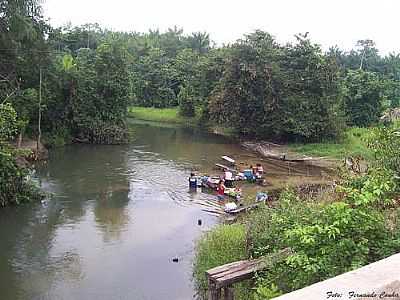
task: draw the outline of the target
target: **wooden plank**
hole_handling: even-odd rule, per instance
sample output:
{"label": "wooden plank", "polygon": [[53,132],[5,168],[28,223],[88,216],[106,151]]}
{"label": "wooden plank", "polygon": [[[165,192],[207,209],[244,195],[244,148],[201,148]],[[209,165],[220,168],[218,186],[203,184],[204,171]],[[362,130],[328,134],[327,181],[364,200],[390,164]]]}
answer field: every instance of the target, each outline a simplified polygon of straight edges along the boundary
{"label": "wooden plank", "polygon": [[261,259],[256,259],[258,260],[243,260],[224,265],[216,268],[212,269],[213,271],[210,275],[214,276],[212,277],[219,276],[222,274],[233,273],[231,272],[242,270],[242,269],[253,265],[258,263]]}
{"label": "wooden plank", "polygon": [[210,208],[217,208],[217,206],[211,205],[203,202],[197,201],[193,201],[191,202],[202,206],[204,206]]}
{"label": "wooden plank", "polygon": [[223,209],[223,206],[217,203],[211,201],[205,200],[195,200],[191,201],[191,203],[207,206],[219,209]]}
{"label": "wooden plank", "polygon": [[231,210],[227,213],[232,214],[237,214],[241,212],[245,211],[258,207],[261,203],[260,201],[259,203],[255,203],[250,205],[240,207],[236,209],[232,210]]}
{"label": "wooden plank", "polygon": [[237,266],[232,267],[224,271],[214,275],[211,277],[215,280],[217,280],[221,278],[224,278],[233,274],[239,273],[243,271],[251,271],[256,267],[264,267],[264,264],[262,259],[258,260],[246,261],[245,262]]}
{"label": "wooden plank", "polygon": [[222,211],[211,209],[202,209],[202,211],[209,213],[217,214],[220,215],[224,214],[224,211]]}
{"label": "wooden plank", "polygon": [[227,166],[222,164],[217,163],[214,165],[218,168],[223,170],[226,169],[232,172],[233,173],[237,173],[237,172],[236,170],[231,168]]}
{"label": "wooden plank", "polygon": [[253,277],[254,273],[261,270],[265,268],[265,263],[261,263],[258,265],[254,265],[243,270],[232,273],[220,278],[213,280],[215,283],[217,288],[221,288],[247,279],[251,279]]}
{"label": "wooden plank", "polygon": [[224,288],[230,286],[235,283],[248,279],[252,278],[255,272],[262,270],[268,267],[268,265],[276,261],[287,257],[291,252],[290,248],[286,248],[274,254],[268,256],[253,260],[238,261],[221,266],[211,269],[206,272],[209,281],[215,289],[219,289]]}
{"label": "wooden plank", "polygon": [[221,158],[226,161],[229,162],[229,163],[234,165],[235,164],[235,160],[227,156],[222,156]]}
{"label": "wooden plank", "polygon": [[219,204],[216,202],[215,202],[208,200],[203,200],[201,201],[205,201],[204,202],[209,204],[220,208],[223,209],[223,206]]}
{"label": "wooden plank", "polygon": [[262,269],[255,269],[253,270],[245,270],[226,276],[226,277],[215,280],[215,286],[218,288],[222,288],[226,286],[226,285],[230,285],[244,280],[253,278],[254,273]]}
{"label": "wooden plank", "polygon": [[230,263],[220,266],[207,270],[206,273],[208,276],[212,276],[219,273],[224,271],[232,267],[242,264],[244,262],[246,262],[246,260],[240,260],[242,261],[238,261]]}

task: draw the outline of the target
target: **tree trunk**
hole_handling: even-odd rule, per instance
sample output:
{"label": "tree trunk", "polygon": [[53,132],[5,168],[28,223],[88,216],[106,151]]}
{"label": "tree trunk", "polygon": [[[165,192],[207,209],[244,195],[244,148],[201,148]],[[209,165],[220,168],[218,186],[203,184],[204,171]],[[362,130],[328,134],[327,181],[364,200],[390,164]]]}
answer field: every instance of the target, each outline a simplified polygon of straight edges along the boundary
{"label": "tree trunk", "polygon": [[23,136],[22,129],[19,134],[18,139],[17,148],[21,148],[22,140]]}
{"label": "tree trunk", "polygon": [[40,66],[39,73],[39,99],[38,118],[38,129],[37,148],[37,155],[39,155],[40,151],[41,135],[41,111],[42,93],[42,69]]}

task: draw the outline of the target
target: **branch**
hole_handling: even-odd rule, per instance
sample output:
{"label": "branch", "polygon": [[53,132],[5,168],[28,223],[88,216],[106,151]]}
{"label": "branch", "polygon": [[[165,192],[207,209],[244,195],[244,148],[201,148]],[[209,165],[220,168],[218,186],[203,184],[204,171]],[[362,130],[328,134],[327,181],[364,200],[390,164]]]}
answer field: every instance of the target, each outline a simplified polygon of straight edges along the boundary
{"label": "branch", "polygon": [[1,104],[4,104],[15,92],[19,89],[15,89],[12,93],[7,96]]}

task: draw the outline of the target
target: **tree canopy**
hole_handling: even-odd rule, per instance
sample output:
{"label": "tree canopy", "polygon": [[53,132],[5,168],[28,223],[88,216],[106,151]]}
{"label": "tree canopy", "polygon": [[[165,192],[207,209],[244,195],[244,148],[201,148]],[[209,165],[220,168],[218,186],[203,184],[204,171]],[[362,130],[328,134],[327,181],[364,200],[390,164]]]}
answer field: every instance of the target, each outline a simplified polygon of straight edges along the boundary
{"label": "tree canopy", "polygon": [[[38,134],[38,110],[42,113],[42,128],[47,142],[79,140],[96,143],[120,143],[126,138],[125,113],[128,105],[160,108],[181,106],[180,113],[192,115],[194,111],[202,114],[201,122],[218,123],[235,129],[240,134],[272,139],[309,141],[336,137],[346,125],[367,126],[376,123],[384,110],[398,106],[400,102],[400,54],[393,53],[381,57],[373,40],[360,40],[351,51],[346,52],[334,46],[326,53],[305,34],[298,34],[294,43],[280,44],[269,33],[258,30],[245,36],[233,44],[216,47],[207,32],[184,33],[183,29],[175,26],[164,32],[155,29],[144,33],[111,31],[95,24],[54,28],[47,24],[42,15],[39,0],[2,1],[0,8],[1,21],[0,34],[0,102],[10,102],[24,123],[25,133],[34,136]],[[41,106],[39,107],[39,70],[43,73]]]}

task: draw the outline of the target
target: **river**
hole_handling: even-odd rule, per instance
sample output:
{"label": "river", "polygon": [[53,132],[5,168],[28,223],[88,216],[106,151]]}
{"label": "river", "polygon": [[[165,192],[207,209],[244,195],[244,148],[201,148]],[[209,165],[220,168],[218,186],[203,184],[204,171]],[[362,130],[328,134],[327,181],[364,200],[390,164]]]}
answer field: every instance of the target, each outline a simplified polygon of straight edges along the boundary
{"label": "river", "polygon": [[[195,294],[192,280],[192,266],[195,242],[198,237],[217,223],[218,218],[207,213],[194,200],[216,200],[214,195],[200,192],[192,193],[188,190],[187,178],[191,170],[210,170],[219,157],[226,154],[236,157],[254,157],[232,141],[197,129],[156,126],[145,124],[133,124],[134,139],[129,145],[119,146],[73,145],[51,151],[49,162],[37,167],[36,177],[43,189],[53,194],[52,198],[41,202],[17,207],[10,207],[0,210],[0,299],[11,300],[34,299],[124,299],[147,300],[192,300]],[[266,165],[266,169],[275,167]],[[172,258],[179,258],[175,263]],[[203,224],[198,225],[199,218]]]}

